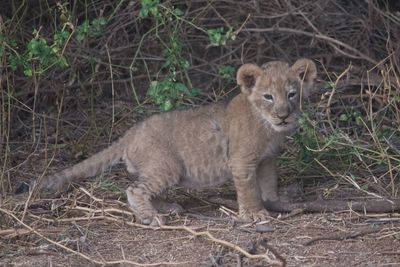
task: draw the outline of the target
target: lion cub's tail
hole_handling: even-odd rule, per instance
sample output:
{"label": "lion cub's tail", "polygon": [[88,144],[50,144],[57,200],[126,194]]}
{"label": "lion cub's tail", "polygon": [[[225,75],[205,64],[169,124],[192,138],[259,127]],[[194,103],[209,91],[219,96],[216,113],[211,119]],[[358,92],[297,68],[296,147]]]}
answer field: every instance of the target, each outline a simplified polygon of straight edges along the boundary
{"label": "lion cub's tail", "polygon": [[123,137],[107,148],[71,167],[67,168],[62,171],[49,176],[44,177],[39,184],[39,189],[52,192],[57,191],[62,191],[66,189],[71,182],[77,181],[84,178],[93,176],[98,174],[104,171],[108,167],[116,163],[122,159],[125,148],[126,142],[124,137]]}

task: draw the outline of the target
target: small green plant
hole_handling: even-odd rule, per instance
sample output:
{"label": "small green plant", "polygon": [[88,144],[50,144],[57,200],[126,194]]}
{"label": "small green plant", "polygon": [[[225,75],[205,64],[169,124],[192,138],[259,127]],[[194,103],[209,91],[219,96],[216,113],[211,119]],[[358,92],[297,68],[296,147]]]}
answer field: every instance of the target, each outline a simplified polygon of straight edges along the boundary
{"label": "small green plant", "polygon": [[342,144],[344,141],[343,139],[345,135],[339,128],[337,131],[323,134],[318,130],[317,126],[310,118],[308,113],[304,112],[299,120],[299,131],[294,136],[294,140],[297,145],[299,150],[297,155],[298,161],[301,165],[306,166],[310,163],[314,162],[314,160],[325,161],[339,161],[347,166],[351,165],[353,154],[351,146],[347,146]]}
{"label": "small green plant", "polygon": [[167,74],[165,78],[160,81],[152,81],[149,89],[148,94],[159,107],[160,107],[161,111],[167,111],[171,109],[175,106],[180,107],[185,97],[196,97],[200,91],[195,88],[190,88],[183,83],[178,81],[178,77],[177,71],[186,72],[190,67],[189,61],[182,57],[181,54],[182,44],[174,33],[170,38],[168,44],[164,50],[165,63],[162,65],[162,69],[167,70]]}
{"label": "small green plant", "polygon": [[141,7],[139,15],[142,18],[148,18],[150,14],[155,17],[159,19],[161,15],[158,9],[159,1],[160,0],[141,0]]}
{"label": "small green plant", "polygon": [[[148,95],[155,104],[159,106],[161,111],[167,111],[173,108],[182,106],[186,98],[191,98],[197,96],[200,91],[192,87],[189,77],[187,73],[190,68],[191,64],[183,55],[183,45],[179,35],[180,23],[186,23],[208,35],[210,40],[211,46],[221,46],[226,45],[227,41],[236,39],[236,35],[230,27],[228,30],[222,27],[213,29],[205,30],[195,25],[192,21],[188,21],[183,18],[183,11],[175,7],[168,7],[161,4],[159,0],[141,0],[141,8],[139,14],[141,18],[149,18],[153,17],[157,26],[154,28],[163,27],[169,29],[170,34],[163,38],[157,34],[156,35],[164,46],[163,54],[164,58],[164,63],[161,68],[160,72],[164,73],[162,80],[151,80],[148,91]],[[232,80],[235,69],[231,66],[225,66],[220,71],[220,75],[225,79]]]}
{"label": "small green plant", "polygon": [[187,71],[190,67],[190,62],[186,59],[182,57],[182,49],[183,47],[182,43],[175,32],[170,36],[168,45],[166,47],[163,52],[164,56],[165,62],[162,67],[168,69],[173,72],[177,71],[178,70]]}
{"label": "small green plant", "polygon": [[96,188],[100,188],[104,190],[110,191],[114,193],[121,193],[121,190],[119,186],[112,181],[109,181],[111,180],[105,178],[103,175],[100,175],[96,177],[93,184]]}
{"label": "small green plant", "polygon": [[20,47],[15,39],[10,38],[4,35],[0,34],[0,57],[5,57],[6,67],[9,67],[12,71],[16,71],[20,67],[22,68],[23,72],[26,76],[31,76],[35,73],[40,74],[44,72],[53,66],[58,65],[62,67],[67,67],[68,65],[67,61],[64,56],[60,53],[66,40],[69,36],[69,32],[57,32],[54,36],[54,40],[53,44],[49,44],[45,38],[40,36],[38,32],[34,31],[34,37],[27,43],[25,51],[22,53],[18,52]]}
{"label": "small green plant", "polygon": [[86,21],[79,25],[73,30],[71,19],[71,15],[66,4],[58,4],[60,27],[56,27],[55,32],[51,38],[46,38],[40,34],[40,30],[34,30],[32,38],[25,45],[18,44],[16,40],[4,34],[0,34],[0,57],[5,57],[6,66],[15,71],[20,67],[24,74],[29,77],[34,75],[42,75],[54,66],[65,68],[69,67],[68,61],[64,54],[65,49],[69,41],[73,36],[79,44],[88,38],[100,36],[103,32],[103,28],[107,23],[107,19],[103,17],[96,18],[91,21]]}
{"label": "small green plant", "polygon": [[66,59],[62,53],[63,47],[70,33],[66,31],[59,31],[54,36],[53,43],[49,45],[45,38],[39,36],[32,39],[27,45],[27,50],[21,58],[20,63],[23,67],[25,76],[32,76],[34,72],[40,75],[53,66],[57,65],[64,68],[69,66]]}
{"label": "small green plant", "polygon": [[91,21],[87,20],[85,21],[81,24],[76,27],[75,32],[75,37],[78,42],[81,43],[85,40],[89,38],[98,37],[102,35],[103,33],[104,26],[107,25],[108,21],[107,18],[103,17],[99,17],[99,18],[94,19]]}
{"label": "small green plant", "polygon": [[171,29],[171,34],[168,36],[166,41],[158,35],[160,41],[164,46],[163,52],[164,62],[160,71],[165,73],[164,78],[160,80],[152,80],[147,93],[157,106],[158,105],[161,111],[168,111],[175,107],[179,108],[187,97],[194,97],[198,95],[199,90],[186,85],[185,78],[190,85],[190,82],[187,73],[191,65],[189,61],[182,56],[183,45],[178,34],[178,24],[183,13],[180,9],[172,7],[173,8],[168,8],[164,7],[160,9],[158,0],[142,0],[141,5],[140,16],[143,18],[147,18],[151,15],[154,17],[157,25],[161,25]]}
{"label": "small green plant", "polygon": [[235,68],[234,67],[230,65],[225,65],[227,66],[222,66],[219,70],[219,75],[224,79],[230,82],[234,81],[235,80],[234,76],[235,72]]}
{"label": "small green plant", "polygon": [[160,81],[152,81],[148,93],[149,95],[158,106],[160,107],[161,111],[167,111],[171,109],[175,106],[180,107],[182,104],[185,96],[189,96],[193,97],[199,94],[199,90],[195,88],[188,88],[185,84],[178,82],[174,81],[170,76]]}
{"label": "small green plant", "polygon": [[7,63],[8,61],[8,65],[14,72],[17,68],[19,55],[17,51],[18,49],[18,45],[16,40],[14,39],[10,39],[6,36],[2,34],[0,34],[0,58],[1,58],[5,57],[6,61]]}
{"label": "small green plant", "polygon": [[68,67],[68,63],[62,52],[62,51],[67,40],[69,38],[70,32],[63,30],[55,33],[51,45],[43,36],[42,38],[36,30],[34,33],[34,37],[27,43],[25,51],[21,54],[18,52],[19,46],[15,40],[8,38],[4,35],[0,35],[0,57],[6,57],[7,66],[14,71],[20,66],[26,76],[32,76],[34,73],[41,74],[51,68],[52,66],[57,65],[64,68]]}
{"label": "small green plant", "polygon": [[330,82],[325,82],[324,84],[324,88],[327,89],[334,89],[336,85],[335,84],[333,81],[328,81]]}
{"label": "small green plant", "polygon": [[347,122],[350,121],[354,121],[356,125],[360,126],[363,125],[363,120],[360,112],[352,110],[353,111],[342,113],[339,116],[339,121]]}
{"label": "small green plant", "polygon": [[298,157],[300,162],[308,163],[312,162],[313,158],[318,157],[314,151],[318,150],[320,147],[318,140],[318,135],[315,129],[315,126],[313,125],[308,113],[304,112],[299,119],[299,126],[300,130],[295,134],[294,139],[297,144],[299,148]]}
{"label": "small green plant", "polygon": [[227,31],[225,28],[221,27],[213,29],[211,29],[207,30],[208,35],[210,42],[212,46],[221,46],[226,45],[227,41],[235,40],[236,38],[236,33],[232,31],[234,30],[231,28],[230,27]]}

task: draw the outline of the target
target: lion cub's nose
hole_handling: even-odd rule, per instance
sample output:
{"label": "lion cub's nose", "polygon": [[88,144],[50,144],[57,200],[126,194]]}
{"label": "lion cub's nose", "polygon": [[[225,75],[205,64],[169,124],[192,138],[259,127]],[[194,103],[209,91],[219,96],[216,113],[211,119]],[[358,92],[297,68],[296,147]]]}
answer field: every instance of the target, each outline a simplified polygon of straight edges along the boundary
{"label": "lion cub's nose", "polygon": [[280,113],[282,114],[278,114],[277,117],[282,120],[284,121],[289,115],[289,113]]}
{"label": "lion cub's nose", "polygon": [[289,109],[287,108],[288,109],[284,108],[286,109],[281,109],[277,111],[276,116],[283,121],[287,118],[289,117],[290,113],[289,114]]}

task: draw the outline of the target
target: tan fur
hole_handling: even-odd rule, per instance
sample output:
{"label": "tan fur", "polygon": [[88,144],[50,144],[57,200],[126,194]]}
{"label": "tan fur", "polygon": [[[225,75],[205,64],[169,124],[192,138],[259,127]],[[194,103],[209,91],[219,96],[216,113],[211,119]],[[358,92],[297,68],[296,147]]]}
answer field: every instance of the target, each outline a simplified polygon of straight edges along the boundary
{"label": "tan fur", "polygon": [[155,115],[134,126],[119,140],[108,148],[76,165],[51,176],[45,177],[40,185],[43,190],[63,190],[70,183],[82,178],[95,175],[116,162],[123,160],[127,166],[128,171],[138,175],[138,180],[128,187],[126,191],[129,204],[138,219],[147,224],[152,222],[159,212],[155,206],[157,197],[167,188],[175,185],[190,188],[206,188],[223,184],[228,180],[233,179],[236,190],[240,216],[244,219],[255,220],[265,219],[268,213],[263,206],[262,200],[277,200],[277,176],[275,168],[275,159],[285,138],[296,128],[299,115],[300,95],[308,95],[316,77],[316,68],[314,63],[307,59],[300,59],[291,68],[286,62],[271,62],[259,67],[253,64],[245,64],[238,70],[237,80],[242,92],[227,103],[217,103],[190,110],[176,111]]}

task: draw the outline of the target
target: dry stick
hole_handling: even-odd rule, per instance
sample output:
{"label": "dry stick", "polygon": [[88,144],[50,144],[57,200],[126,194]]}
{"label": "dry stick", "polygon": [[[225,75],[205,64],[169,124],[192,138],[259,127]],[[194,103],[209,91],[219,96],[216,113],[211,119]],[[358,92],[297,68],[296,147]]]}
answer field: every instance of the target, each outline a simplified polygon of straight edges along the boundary
{"label": "dry stick", "polygon": [[400,200],[380,199],[376,199],[372,200],[359,201],[353,200],[349,201],[343,200],[320,200],[301,202],[296,203],[278,202],[269,202],[264,204],[266,208],[272,211],[281,212],[288,212],[292,211],[296,209],[301,209],[305,212],[337,212],[350,211],[373,213],[388,213],[400,210]]}
{"label": "dry stick", "polygon": [[177,265],[188,264],[188,261],[184,262],[169,262],[145,263],[141,263],[123,259],[125,260],[105,261],[106,260],[100,261],[92,258],[82,253],[78,252],[63,245],[51,239],[46,237],[42,234],[28,225],[23,222],[18,218],[11,212],[0,207],[0,212],[4,213],[11,217],[20,224],[27,229],[41,238],[52,244],[65,250],[73,254],[83,258],[93,263],[101,265],[127,264],[146,267],[150,266],[171,265]]}
{"label": "dry stick", "polygon": [[59,219],[51,219],[36,215],[32,214],[27,214],[31,217],[35,219],[53,223],[58,222],[75,222],[80,221],[97,220],[104,219],[105,216],[102,215],[89,217],[78,217]]}
{"label": "dry stick", "polygon": [[[319,200],[299,202],[264,201],[264,206],[267,210],[277,212],[294,212],[289,217],[302,212],[313,212],[346,211],[350,210],[360,212],[380,213],[400,211],[400,199],[392,199],[378,198],[380,199],[360,200]],[[212,202],[216,204],[222,204],[230,207],[236,210],[237,206],[236,201],[215,197],[217,198],[212,198]],[[280,219],[285,219],[285,217],[281,218]]]}
{"label": "dry stick", "polygon": [[[0,230],[0,236],[13,237],[30,234],[33,233],[28,229],[24,229],[12,228],[10,229],[6,229]],[[57,233],[61,232],[65,230],[64,228],[53,228],[49,229],[38,229],[35,231],[46,233]]]}
{"label": "dry stick", "polygon": [[303,245],[308,246],[318,241],[325,240],[333,240],[342,241],[348,239],[353,239],[357,237],[373,233],[376,233],[380,231],[381,229],[379,228],[371,229],[367,228],[369,229],[365,229],[358,232],[345,233],[339,234],[330,235],[321,237],[317,237],[310,240]]}
{"label": "dry stick", "polygon": [[189,213],[185,213],[184,215],[188,217],[191,217],[199,220],[208,221],[213,221],[228,222],[232,222],[233,220],[233,219],[229,217],[227,219],[226,217],[220,218],[222,217],[206,216],[201,214]]}
{"label": "dry stick", "polygon": [[350,51],[356,54],[356,56],[353,56],[342,50],[337,51],[347,56],[352,57],[361,58],[375,65],[378,63],[378,62],[360,51],[354,48],[349,45],[331,37],[327,36],[323,34],[319,34],[311,33],[306,31],[289,28],[283,27],[273,27],[271,28],[249,28],[245,29],[246,31],[251,32],[285,32],[290,33],[299,34],[311,37],[314,37],[321,40],[327,41],[329,45],[330,45],[336,49],[337,49],[337,47],[331,44],[335,44],[341,46]]}
{"label": "dry stick", "polygon": [[[83,187],[79,187],[79,190],[86,194],[88,196],[93,200],[96,202],[100,203],[102,205],[106,204],[104,200],[105,199],[101,199],[95,196],[84,188]],[[118,200],[113,199],[111,204],[118,204],[124,207],[128,206],[124,203]],[[133,215],[133,213],[131,212],[124,211],[117,209],[118,210],[114,210],[121,213],[125,213],[129,215]]]}
{"label": "dry stick", "polygon": [[132,216],[134,214],[131,212],[122,210],[115,208],[110,208],[94,209],[86,207],[76,206],[77,205],[72,206],[68,206],[68,205],[64,207],[71,209],[80,210],[92,213],[107,213],[116,212],[121,214],[128,215]]}
{"label": "dry stick", "polygon": [[[23,221],[25,217],[26,213],[27,212],[30,201],[34,192],[34,190],[30,190],[29,193],[27,200],[25,201],[24,208],[21,219],[21,221]],[[34,183],[35,185],[35,182]]]}
{"label": "dry stick", "polygon": [[78,187],[80,188],[78,189],[87,195],[92,199],[97,202],[103,203],[104,202],[103,199],[101,199],[96,197],[84,188],[82,187]]}
{"label": "dry stick", "polygon": [[278,259],[282,261],[284,267],[285,265],[286,267],[286,261],[284,257],[277,252],[275,248],[268,244],[267,240],[268,239],[264,238],[259,242],[259,244],[273,253]]}
{"label": "dry stick", "polygon": [[112,135],[115,122],[115,93],[114,82],[114,78],[112,64],[111,58],[108,46],[106,43],[105,46],[107,53],[109,64],[109,68],[111,80],[111,84],[112,100],[112,117],[111,126],[108,143],[111,144]]}
{"label": "dry stick", "polygon": [[333,132],[335,132],[335,129],[332,124],[330,115],[331,113],[331,108],[330,110],[332,100],[337,88],[337,86],[342,77],[348,73],[352,67],[352,66],[350,63],[349,65],[337,78],[334,84],[334,87],[333,87],[326,105],[326,111],[328,122]]}

